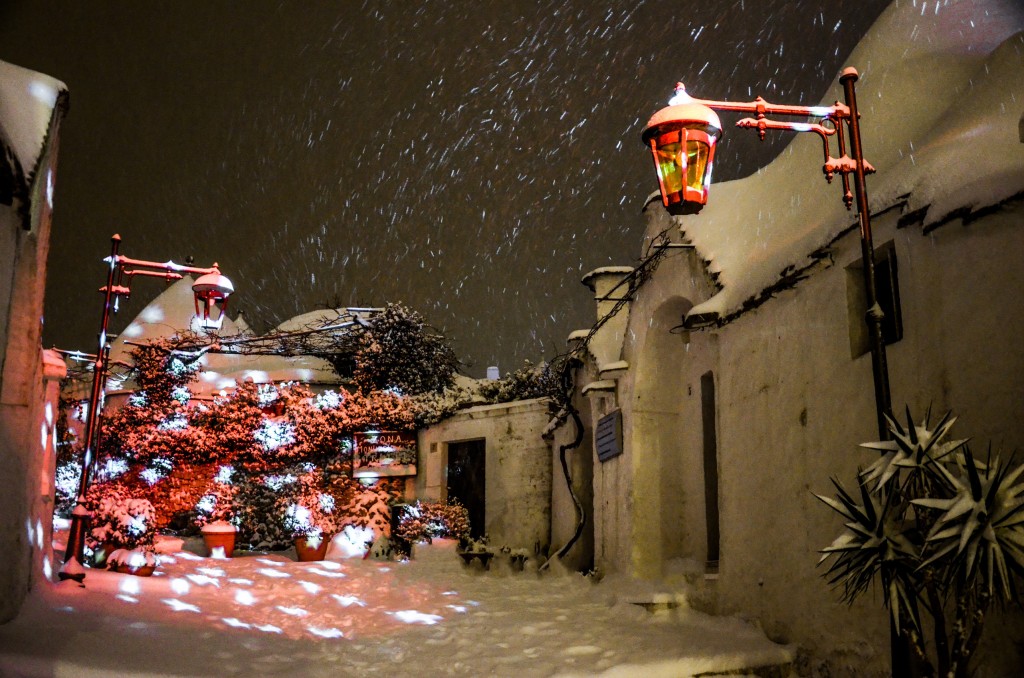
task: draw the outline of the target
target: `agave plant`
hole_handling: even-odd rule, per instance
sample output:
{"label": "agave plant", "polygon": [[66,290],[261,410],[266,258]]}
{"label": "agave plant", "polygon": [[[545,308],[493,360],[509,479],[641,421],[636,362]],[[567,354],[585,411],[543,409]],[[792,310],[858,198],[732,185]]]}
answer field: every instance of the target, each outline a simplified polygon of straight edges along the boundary
{"label": "agave plant", "polygon": [[900,523],[901,508],[893,505],[898,494],[882,488],[872,493],[863,481],[859,486],[862,503],[858,503],[839,482],[833,479],[838,495],[836,499],[814,495],[844,517],[846,530],[823,550],[819,565],[831,558],[835,558],[825,575],[831,585],[843,587],[843,601],[851,603],[869,588],[876,576],[881,578],[886,606],[890,609],[898,629],[901,618],[911,619],[918,627],[915,603],[917,579],[915,571],[920,555],[919,547]]}
{"label": "agave plant", "polygon": [[905,428],[896,420],[886,415],[889,430],[893,436],[893,440],[864,443],[859,447],[876,450],[884,453],[881,457],[861,472],[862,481],[870,483],[877,480],[876,489],[901,478],[900,470],[905,470],[911,475],[932,469],[935,462],[939,462],[966,444],[966,439],[946,441],[945,438],[956,421],[951,412],[947,412],[933,429],[929,428],[930,408],[926,413],[924,422],[915,425],[908,407],[907,412],[907,427]]}
{"label": "agave plant", "polygon": [[[835,480],[837,499],[815,495],[844,518],[846,530],[823,551],[819,564],[832,560],[825,576],[833,586],[842,587],[844,601],[851,602],[867,590],[877,575],[882,583],[885,603],[899,632],[906,637],[929,673],[936,664],[939,676],[969,676],[969,663],[979,643],[990,603],[1016,600],[1013,575],[1024,575],[1024,466],[1002,463],[998,456],[983,463],[973,457],[966,440],[946,439],[956,419],[948,413],[932,428],[928,416],[916,425],[908,410],[906,428],[892,418],[887,419],[894,440],[865,443],[862,447],[883,452],[881,457],[858,474],[860,502]],[[924,609],[932,619],[934,665],[927,653],[919,611]]]}
{"label": "agave plant", "polygon": [[1012,468],[997,457],[982,465],[976,463],[969,449],[965,449],[964,463],[954,470],[940,467],[953,491],[953,496],[946,498],[922,498],[914,500],[913,504],[942,512],[926,539],[926,566],[948,558],[951,562],[950,576],[975,582],[989,595],[1011,599],[1015,597],[1014,581],[1011,574],[1024,575],[1024,483],[1018,481],[1024,471],[1024,465]]}

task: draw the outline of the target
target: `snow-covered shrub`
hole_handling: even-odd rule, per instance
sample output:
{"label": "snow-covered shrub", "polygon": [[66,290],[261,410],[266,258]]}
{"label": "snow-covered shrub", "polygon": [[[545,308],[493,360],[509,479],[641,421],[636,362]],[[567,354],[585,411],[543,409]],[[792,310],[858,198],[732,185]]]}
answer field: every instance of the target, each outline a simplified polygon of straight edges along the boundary
{"label": "snow-covered shrub", "polygon": [[[157,527],[187,533],[212,520],[227,519],[239,525],[239,540],[261,548],[276,548],[289,542],[276,501],[280,485],[297,465],[314,464],[325,478],[339,478],[351,472],[353,433],[375,427],[408,432],[415,426],[413,404],[396,390],[356,391],[339,390],[317,396],[304,385],[290,383],[267,385],[244,383],[231,393],[200,404],[186,396],[184,389],[194,380],[196,363],[176,352],[176,340],[161,340],[133,351],[136,383],[143,389],[120,408],[109,412],[102,418],[99,455],[104,473],[96,478],[102,488],[118,487],[149,499],[156,509]],[[387,505],[393,498],[386,483],[368,489],[350,479],[323,482],[325,494],[333,496],[345,523],[386,533],[389,516]],[[73,462],[62,466],[62,510],[69,511],[74,501]],[[230,465],[238,471],[234,488],[213,482],[218,467]]]}
{"label": "snow-covered shrub", "polygon": [[407,397],[409,405],[412,412],[416,429],[432,425],[452,416],[460,410],[473,404],[472,394],[466,389],[458,386],[452,386],[440,392],[429,392]]}
{"label": "snow-covered shrub", "polygon": [[456,503],[436,503],[419,501],[414,504],[405,507],[397,521],[396,536],[410,542],[429,541],[434,538],[450,538],[462,540],[469,536],[469,520],[468,511],[462,506]]}
{"label": "snow-covered shrub", "polygon": [[461,540],[460,545],[463,551],[473,553],[487,553],[491,551],[488,542],[487,535],[476,539],[465,539]]}
{"label": "snow-covered shrub", "polygon": [[152,546],[155,534],[155,513],[152,503],[147,499],[134,496],[124,487],[115,483],[92,485],[86,499],[86,505],[92,513],[91,522],[92,527],[87,536],[87,545],[94,550],[104,544],[111,544],[116,548],[132,550]]}
{"label": "snow-covered shrub", "polygon": [[546,397],[557,400],[560,388],[560,379],[557,361],[553,363],[543,363],[535,366],[527,359],[521,368],[512,373],[508,373],[501,379],[489,382],[483,382],[480,388],[480,393],[488,402],[499,403]]}
{"label": "snow-covered shrub", "polygon": [[366,392],[394,389],[405,395],[414,395],[429,392],[439,392],[452,385],[459,362],[452,348],[443,336],[428,326],[420,314],[401,304],[388,304],[384,311],[370,320],[369,327],[363,332],[355,336],[354,379],[360,390]]}
{"label": "snow-covered shrub", "polygon": [[55,496],[54,515],[63,518],[69,518],[76,503],[81,473],[82,458],[84,453],[73,430],[69,428],[69,417],[74,410],[78,408],[78,402],[72,398],[61,395],[58,401],[58,413],[56,423],[57,440],[56,451]]}
{"label": "snow-covered shrub", "polygon": [[236,486],[232,483],[233,468],[229,466],[220,466],[216,475],[203,496],[195,504],[195,525],[200,528],[209,523],[220,521],[234,522],[236,511],[235,499],[237,490]]}
{"label": "snow-covered shrub", "polygon": [[342,509],[346,525],[371,529],[377,535],[390,536],[391,514],[391,505],[394,501],[396,493],[380,482],[369,486],[347,479],[350,485],[354,487]]}
{"label": "snow-covered shrub", "polygon": [[198,361],[185,359],[171,351],[175,348],[175,340],[160,338],[143,345],[134,346],[131,352],[134,380],[139,390],[145,392],[148,405],[152,407],[171,409],[180,404],[176,397],[182,397],[181,387],[187,388],[194,380],[199,367]]}
{"label": "snow-covered shrub", "polygon": [[344,518],[341,514],[336,498],[326,490],[321,473],[313,469],[308,469],[293,482],[282,488],[278,501],[278,508],[281,512],[281,520],[286,532],[293,538],[302,537],[322,537],[337,534],[345,525]]}
{"label": "snow-covered shrub", "polygon": [[[237,464],[249,459],[249,453],[254,447],[254,432],[260,428],[265,416],[259,404],[258,386],[250,381],[242,384],[228,396],[217,398],[204,410],[195,413],[194,418],[195,426],[206,431],[215,432],[215,441],[208,447],[212,457],[229,464]],[[252,460],[259,464],[257,457]]]}
{"label": "snow-covered shrub", "polygon": [[76,504],[81,474],[81,458],[58,458],[55,480],[55,498],[54,515],[63,518],[69,518]]}
{"label": "snow-covered shrub", "polygon": [[[991,604],[1018,600],[1014,579],[1024,573],[1024,466],[991,455],[984,461],[975,458],[964,440],[945,440],[956,419],[948,413],[932,428],[927,414],[923,423],[915,424],[908,411],[906,428],[892,418],[887,421],[894,440],[868,443],[861,446],[883,454],[857,476],[858,492],[850,493],[835,479],[836,499],[816,495],[844,518],[846,529],[825,549],[820,562],[832,561],[824,577],[843,591],[843,599],[850,603],[879,581],[894,624],[926,668],[924,675],[967,677]],[[923,609],[932,617],[933,656],[929,658],[919,611]]]}
{"label": "snow-covered shrub", "polygon": [[236,513],[235,520],[238,527],[237,539],[239,543],[257,549],[277,549],[287,547],[293,539],[286,533],[278,507],[278,490],[265,482],[264,478],[258,475],[246,475],[236,480],[236,493],[235,497]]}
{"label": "snow-covered shrub", "polygon": [[140,573],[148,570],[151,574],[152,569],[156,568],[158,564],[158,560],[152,551],[139,549],[132,550],[124,549],[116,549],[107,557],[107,565],[113,569],[124,568],[133,573]]}

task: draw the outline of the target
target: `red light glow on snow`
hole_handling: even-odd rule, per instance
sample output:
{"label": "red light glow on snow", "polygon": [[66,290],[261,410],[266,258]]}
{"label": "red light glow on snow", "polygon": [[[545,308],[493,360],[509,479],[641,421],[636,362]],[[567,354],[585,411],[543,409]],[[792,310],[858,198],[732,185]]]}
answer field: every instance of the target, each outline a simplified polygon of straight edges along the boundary
{"label": "red light glow on snow", "polygon": [[[220,560],[203,558],[187,552],[160,555],[160,566],[153,577],[136,577],[101,571],[89,572],[87,590],[131,607],[130,614],[138,615],[161,609],[177,623],[213,624],[251,633],[272,633],[294,638],[312,638],[347,641],[362,636],[386,634],[404,625],[434,625],[443,623],[446,615],[464,613],[472,601],[452,601],[457,592],[405,588],[400,585],[402,567],[358,559],[347,561],[294,562],[281,556],[242,557]],[[159,606],[139,604],[151,596],[160,602]]]}

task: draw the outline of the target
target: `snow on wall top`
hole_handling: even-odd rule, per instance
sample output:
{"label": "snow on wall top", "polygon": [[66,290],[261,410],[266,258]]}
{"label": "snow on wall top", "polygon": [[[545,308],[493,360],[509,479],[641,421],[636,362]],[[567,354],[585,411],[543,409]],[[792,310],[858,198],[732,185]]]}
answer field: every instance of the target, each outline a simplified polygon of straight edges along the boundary
{"label": "snow on wall top", "polygon": [[26,175],[31,176],[35,170],[44,145],[58,97],[68,91],[65,84],[49,76],[5,62],[0,60],[0,128]]}
{"label": "snow on wall top", "polygon": [[[1024,105],[1024,8],[1014,0],[955,0],[943,2],[897,0],[883,13],[846,62],[860,71],[857,92],[865,157],[879,172],[866,180],[871,211],[875,213],[905,201],[910,211],[920,211],[924,227],[964,208],[975,210],[998,203],[1024,191],[1024,145],[1018,141],[1018,124]],[[689,310],[688,318],[726,318],[739,312],[747,301],[758,298],[790,272],[813,264],[812,255],[856,223],[856,214],[845,209],[838,180],[827,186],[821,172],[821,142],[815,135],[801,134],[769,165],[748,178],[711,186],[708,204],[699,216],[677,217],[684,238],[693,244],[722,289],[715,296]],[[828,104],[844,98],[837,80],[822,103]],[[694,97],[716,98],[714,92],[693,92]],[[648,236],[664,227],[653,223]],[[736,128],[725,133],[750,133]]]}

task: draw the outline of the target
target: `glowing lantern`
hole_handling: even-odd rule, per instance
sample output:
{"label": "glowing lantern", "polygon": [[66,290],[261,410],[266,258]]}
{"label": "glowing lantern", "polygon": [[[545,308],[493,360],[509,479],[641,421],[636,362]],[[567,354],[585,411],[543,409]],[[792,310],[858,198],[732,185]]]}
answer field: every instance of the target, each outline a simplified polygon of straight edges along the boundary
{"label": "glowing lantern", "polygon": [[[195,297],[196,315],[202,319],[204,326],[209,327],[219,327],[223,319],[223,314],[227,304],[227,299],[234,290],[233,285],[226,276],[216,272],[203,275],[196,280],[192,287]],[[216,313],[212,313],[213,309],[217,309]]]}
{"label": "glowing lantern", "polygon": [[668,106],[655,113],[644,128],[642,135],[643,142],[651,148],[658,177],[663,203],[671,214],[697,214],[707,202],[715,144],[721,136],[721,123],[717,114],[710,108],[691,98],[679,84]]}

